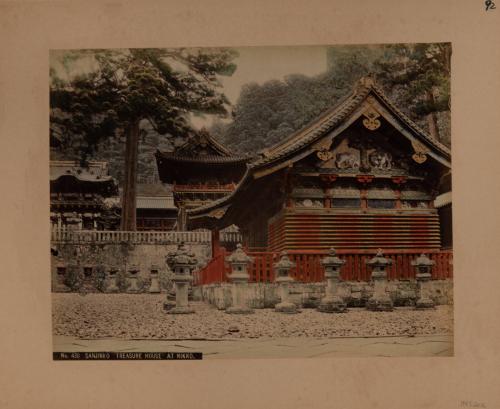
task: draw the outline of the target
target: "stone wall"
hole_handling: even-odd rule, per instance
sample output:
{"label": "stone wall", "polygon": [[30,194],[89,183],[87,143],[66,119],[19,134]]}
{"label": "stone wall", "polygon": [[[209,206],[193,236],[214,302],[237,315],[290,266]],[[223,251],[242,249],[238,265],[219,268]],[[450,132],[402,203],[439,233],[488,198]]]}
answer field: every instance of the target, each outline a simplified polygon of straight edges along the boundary
{"label": "stone wall", "polygon": [[[127,286],[126,275],[132,265],[136,265],[140,268],[137,274],[139,287],[144,291],[149,289],[151,265],[157,265],[160,281],[163,290],[170,288],[170,279],[171,273],[166,264],[166,255],[177,248],[176,244],[167,245],[159,244],[152,244],[106,243],[94,244],[58,243],[51,246],[51,274],[53,291],[80,291],[84,288],[88,291],[104,291],[106,286],[105,279],[106,273],[113,267],[117,268],[117,275],[118,285],[121,291],[125,291]],[[210,246],[206,244],[193,244],[189,246],[199,261],[200,267],[206,264],[211,256]]]}
{"label": "stone wall", "polygon": [[[52,291],[104,291],[106,286],[105,275],[113,266],[117,268],[117,284],[121,291],[126,292],[128,284],[126,274],[132,265],[138,265],[138,285],[144,293],[149,290],[151,265],[157,265],[162,290],[171,290],[171,272],[165,263],[166,255],[177,248],[176,244],[167,245],[150,243],[146,244],[112,243],[93,244],[59,243],[52,245],[51,267]],[[231,306],[231,283],[223,283],[193,287],[193,299],[206,301],[220,309],[225,309]],[[293,283],[290,291],[291,301],[302,307],[316,307],[324,294],[325,283]],[[270,308],[279,302],[277,285],[273,283],[250,283],[247,287],[248,302],[254,308]],[[349,307],[363,306],[373,293],[372,283],[363,282],[342,282],[339,287]],[[389,281],[389,291],[396,306],[412,305],[417,297],[417,286],[415,281]],[[430,282],[432,297],[436,304],[451,304],[453,300],[453,284],[451,280],[434,280]],[[193,244],[189,246],[199,261],[200,268],[210,260],[210,246],[206,244]]]}
{"label": "stone wall", "polygon": [[[324,296],[325,288],[325,283],[295,283],[291,285],[290,300],[302,308],[314,308],[318,306],[320,299]],[[277,285],[273,283],[249,283],[246,288],[247,303],[254,308],[271,308],[279,301]],[[225,309],[231,306],[232,302],[231,295],[231,284],[227,283],[206,285],[195,289],[195,298],[206,301],[220,309]],[[340,286],[341,293],[349,307],[363,307],[374,291],[372,283],[362,282],[342,282]],[[417,285],[415,281],[389,281],[389,292],[395,306],[413,306],[417,297]],[[437,305],[453,304],[453,282],[449,280],[435,280],[430,282],[431,292],[431,297]]]}

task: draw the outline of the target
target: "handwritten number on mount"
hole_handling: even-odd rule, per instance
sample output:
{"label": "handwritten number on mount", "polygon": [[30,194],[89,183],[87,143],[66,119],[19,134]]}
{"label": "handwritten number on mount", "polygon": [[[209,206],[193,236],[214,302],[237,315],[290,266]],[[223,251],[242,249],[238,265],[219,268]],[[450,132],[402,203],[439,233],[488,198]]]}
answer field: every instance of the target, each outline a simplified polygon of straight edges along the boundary
{"label": "handwritten number on mount", "polygon": [[485,1],[486,11],[496,9],[495,3],[491,0],[487,0]]}

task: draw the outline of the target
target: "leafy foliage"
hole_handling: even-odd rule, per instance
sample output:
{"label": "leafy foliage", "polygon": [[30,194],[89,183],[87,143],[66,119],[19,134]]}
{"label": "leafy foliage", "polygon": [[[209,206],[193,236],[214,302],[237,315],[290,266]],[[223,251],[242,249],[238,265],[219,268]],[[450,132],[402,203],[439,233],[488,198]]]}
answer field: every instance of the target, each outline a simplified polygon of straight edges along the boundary
{"label": "leafy foliage", "polygon": [[[164,149],[171,148],[171,135],[186,137],[192,130],[189,125],[189,116],[193,113],[213,113],[222,118],[228,107],[227,101],[218,89],[217,75],[230,75],[236,67],[232,61],[237,55],[235,51],[224,49],[176,49],[172,50],[87,50],[83,52],[65,52],[62,64],[68,72],[82,56],[91,59],[91,69],[70,81],[59,78],[53,70],[51,77],[51,131],[62,143],[63,158],[84,160],[90,156],[95,159],[109,161],[112,175],[123,181],[124,142],[127,126],[134,117],[131,111],[141,118],[138,173],[143,181],[152,180],[156,171],[152,155],[157,147]],[[332,46],[327,49],[327,72],[312,78],[297,74],[262,84],[250,83],[243,87],[238,101],[232,109],[232,122],[216,119],[210,129],[211,133],[229,147],[239,152],[254,152],[276,143],[304,126],[349,93],[355,82],[365,75],[373,73],[393,101],[409,116],[423,128],[429,130],[429,118],[437,124],[438,136],[445,144],[450,144],[450,66],[451,46],[447,43],[433,44],[413,44],[342,46]]]}
{"label": "leafy foliage", "polygon": [[[220,85],[217,75],[231,75],[236,67],[231,61],[236,57],[236,53],[228,49],[131,49],[129,50],[95,50],[89,52],[95,62],[96,69],[66,81],[56,77],[54,70],[50,94],[51,118],[51,132],[61,143],[64,150],[72,150],[84,160],[93,153],[100,142],[111,136],[119,137],[127,134],[127,130],[142,120],[147,120],[158,135],[183,137],[192,132],[189,121],[189,115],[194,112],[222,115],[226,114],[227,99],[218,89]],[[62,62],[67,64],[76,58],[73,53]]]}
{"label": "leafy foliage", "polygon": [[449,89],[451,44],[442,44],[413,44],[374,46],[340,46],[330,47],[327,52],[328,68],[326,73],[311,78],[299,75],[292,75],[280,80],[269,81],[261,85],[249,84],[244,87],[237,103],[233,110],[233,122],[227,124],[217,120],[210,130],[213,134],[234,150],[242,152],[254,152],[274,144],[305,125],[334,104],[351,90],[355,83],[364,75],[374,74],[391,98],[408,115],[425,129],[429,129],[429,114],[433,115],[433,120],[440,133],[436,136],[449,145],[449,135],[450,93]]}

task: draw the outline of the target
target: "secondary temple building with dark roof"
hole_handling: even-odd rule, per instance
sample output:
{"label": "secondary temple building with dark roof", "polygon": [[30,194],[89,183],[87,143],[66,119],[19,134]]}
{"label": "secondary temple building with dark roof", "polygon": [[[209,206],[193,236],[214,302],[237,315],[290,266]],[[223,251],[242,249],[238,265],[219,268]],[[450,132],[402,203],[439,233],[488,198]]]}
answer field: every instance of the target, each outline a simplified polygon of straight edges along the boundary
{"label": "secondary temple building with dark roof", "polygon": [[443,227],[433,201],[443,190],[443,180],[451,178],[451,156],[449,148],[432,138],[394,105],[369,76],[361,80],[346,98],[305,127],[278,144],[264,151],[254,160],[232,158],[226,153],[219,153],[219,163],[212,154],[198,155],[190,162],[159,153],[157,157],[162,180],[185,185],[198,174],[211,174],[218,184],[238,183],[222,197],[204,204],[200,200],[194,206],[186,206],[186,224],[189,229],[208,228],[217,231],[233,224],[239,227],[247,247],[271,251],[292,250],[324,250],[330,247],[363,251],[372,251],[377,248],[414,251],[435,250],[441,248],[443,235],[451,238],[451,217]]}
{"label": "secondary temple building with dark roof", "polygon": [[[50,161],[50,192],[51,222],[54,227],[84,230],[117,230],[120,224],[121,202],[121,196],[116,180],[110,176],[107,162],[91,161],[82,166],[78,161]],[[176,227],[178,210],[174,203],[172,191],[160,183],[137,184],[136,208],[137,216],[137,231],[167,231]]]}
{"label": "secondary temple building with dark roof", "polygon": [[179,213],[177,225],[179,230],[185,230],[187,225],[187,211],[209,204],[232,193],[245,173],[250,158],[246,156],[235,155],[222,145],[206,131],[202,130],[187,141],[183,146],[179,147],[173,152],[157,151],[156,158],[160,180],[166,184],[172,185],[172,189],[175,206],[179,209]]}
{"label": "secondary temple building with dark roof", "polygon": [[64,226],[81,229],[110,229],[119,222],[119,213],[114,212],[113,198],[117,199],[118,191],[118,186],[116,182],[109,174],[108,164],[105,162],[91,161],[82,167],[78,161],[50,161],[50,215],[52,225],[60,227]]}
{"label": "secondary temple building with dark roof", "polygon": [[175,228],[177,221],[178,210],[174,203],[172,191],[160,183],[150,183],[146,184],[137,184],[136,209],[137,231],[169,231]]}

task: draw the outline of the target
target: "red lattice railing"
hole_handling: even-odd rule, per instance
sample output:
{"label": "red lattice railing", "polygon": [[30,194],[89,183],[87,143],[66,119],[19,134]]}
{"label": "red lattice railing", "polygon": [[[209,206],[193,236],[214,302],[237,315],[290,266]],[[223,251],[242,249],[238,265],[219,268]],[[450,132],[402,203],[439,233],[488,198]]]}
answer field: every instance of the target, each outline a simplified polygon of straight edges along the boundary
{"label": "red lattice railing", "polygon": [[[383,254],[392,260],[393,264],[388,269],[388,280],[415,279],[415,269],[410,263],[423,252],[429,256],[436,263],[432,268],[432,279],[449,279],[453,277],[452,250],[415,250],[387,250]],[[288,257],[297,264],[290,272],[297,282],[319,282],[324,280],[324,269],[320,261],[328,253],[324,251],[288,251]],[[341,271],[341,278],[346,281],[370,281],[371,270],[365,262],[374,256],[375,250],[337,250],[338,256],[346,262]],[[195,273],[194,284],[200,285],[230,281],[228,276],[231,272],[231,268],[225,260],[229,253],[223,250],[202,269]],[[260,252],[248,252],[249,256],[254,257],[254,262],[249,266],[250,282],[274,282],[275,276],[273,265],[280,257],[279,252]]]}

